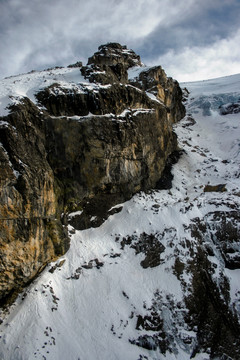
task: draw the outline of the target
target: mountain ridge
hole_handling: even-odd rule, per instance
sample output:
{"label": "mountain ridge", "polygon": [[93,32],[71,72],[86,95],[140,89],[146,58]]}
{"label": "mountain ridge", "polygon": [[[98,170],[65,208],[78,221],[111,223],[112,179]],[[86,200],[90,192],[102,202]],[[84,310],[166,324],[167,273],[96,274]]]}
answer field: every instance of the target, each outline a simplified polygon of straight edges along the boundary
{"label": "mountain ridge", "polygon": [[[1,152],[1,171],[0,220],[2,224],[1,233],[1,268],[0,297],[3,299],[32,279],[52,260],[65,253],[69,247],[69,240],[67,232],[67,216],[69,212],[82,211],[72,221],[78,229],[99,225],[109,216],[108,210],[117,203],[127,200],[136,192],[149,189],[157,185],[170,155],[177,150],[177,141],[172,129],[172,123],[184,116],[185,110],[181,102],[182,92],[177,82],[168,78],[160,66],[151,70],[143,68],[138,55],[120,44],[112,43],[100,47],[98,52],[89,59],[89,64],[83,67],[80,62],[67,68],[58,68],[39,73],[33,73],[3,81],[0,93],[0,111],[3,115],[0,120]],[[136,65],[145,79],[129,79],[128,69]]]}

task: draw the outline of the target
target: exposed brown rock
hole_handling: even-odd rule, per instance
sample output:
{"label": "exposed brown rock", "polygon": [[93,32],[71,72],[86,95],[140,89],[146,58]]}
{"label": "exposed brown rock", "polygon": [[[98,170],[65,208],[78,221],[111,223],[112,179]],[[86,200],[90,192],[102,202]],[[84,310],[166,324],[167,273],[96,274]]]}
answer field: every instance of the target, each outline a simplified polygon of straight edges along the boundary
{"label": "exposed brown rock", "polygon": [[223,192],[227,191],[226,186],[226,184],[211,185],[209,184],[207,185],[205,185],[204,190],[204,192]]}
{"label": "exposed brown rock", "polygon": [[56,218],[57,211],[57,201],[54,185],[54,174],[47,161],[47,155],[44,143],[45,139],[41,121],[39,115],[39,111],[27,98],[23,104],[13,111],[6,119],[10,125],[0,129],[1,143],[0,152],[1,156],[0,169],[0,284],[0,300],[13,290],[21,287],[31,279],[52,260],[65,253],[69,246],[68,236],[61,223],[60,218]]}
{"label": "exposed brown rock", "polygon": [[185,114],[185,107],[179,99],[182,99],[182,92],[177,81],[171,78],[167,77],[165,72],[160,65],[155,67],[144,69],[140,73],[138,77],[130,81],[131,84],[137,87],[142,90],[149,92],[156,96],[166,107],[168,112],[168,117],[171,122],[176,122],[183,118]]}

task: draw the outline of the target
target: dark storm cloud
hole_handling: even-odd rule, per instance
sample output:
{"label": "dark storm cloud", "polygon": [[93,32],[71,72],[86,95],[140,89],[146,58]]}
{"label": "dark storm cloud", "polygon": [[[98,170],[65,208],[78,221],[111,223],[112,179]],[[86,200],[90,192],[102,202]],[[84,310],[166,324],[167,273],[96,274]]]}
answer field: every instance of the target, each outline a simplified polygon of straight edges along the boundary
{"label": "dark storm cloud", "polygon": [[[234,45],[234,41],[238,41],[239,20],[240,4],[238,0],[204,0],[200,1],[190,0],[139,0],[132,1],[126,0],[38,0],[0,0],[0,77],[56,65],[66,65],[78,60],[86,61],[97,49],[98,45],[111,41],[116,41],[127,45],[141,55],[143,61],[150,64],[159,63],[167,66],[167,73],[176,77],[183,77],[187,69],[196,75],[196,68],[206,67],[203,57],[211,61],[209,67],[213,66],[214,58],[211,49],[215,49],[218,58],[215,65],[221,72],[225,61],[232,65],[233,72],[240,63],[239,55],[235,52],[229,52],[229,47]],[[195,66],[188,64],[196,58]],[[199,70],[199,75],[208,76],[204,72]],[[222,55],[217,49],[221,49]],[[189,60],[186,55],[191,56]]]}
{"label": "dark storm cloud", "polygon": [[142,54],[143,52],[146,59],[152,61],[153,58],[165,53],[171,49],[179,51],[186,46],[190,47],[195,46],[201,47],[213,44],[218,40],[227,38],[229,36],[240,26],[239,20],[240,16],[240,1],[230,1],[226,2],[222,1],[209,1],[208,5],[201,3],[200,6],[194,7],[189,13],[186,8],[185,17],[180,17],[170,26],[165,27],[165,24],[160,24],[151,34],[147,36],[139,49]]}

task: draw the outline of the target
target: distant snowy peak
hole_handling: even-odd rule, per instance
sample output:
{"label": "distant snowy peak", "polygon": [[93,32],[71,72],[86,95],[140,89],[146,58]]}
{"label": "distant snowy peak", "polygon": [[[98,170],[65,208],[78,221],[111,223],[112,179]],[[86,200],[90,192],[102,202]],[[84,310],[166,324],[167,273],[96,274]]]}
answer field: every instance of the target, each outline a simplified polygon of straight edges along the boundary
{"label": "distant snowy peak", "polygon": [[200,94],[206,95],[210,94],[216,94],[224,92],[224,93],[235,92],[240,92],[240,72],[239,74],[235,74],[228,76],[221,77],[213,79],[205,80],[190,82],[182,82],[181,85],[182,87],[186,87],[190,90],[193,95]]}
{"label": "distant snowy peak", "polygon": [[190,93],[191,103],[189,109],[194,109],[198,108],[202,110],[204,116],[210,116],[212,111],[216,111],[222,115],[231,114],[240,112],[240,74],[236,74],[230,76],[202,81],[181,83],[182,88],[187,88]]}

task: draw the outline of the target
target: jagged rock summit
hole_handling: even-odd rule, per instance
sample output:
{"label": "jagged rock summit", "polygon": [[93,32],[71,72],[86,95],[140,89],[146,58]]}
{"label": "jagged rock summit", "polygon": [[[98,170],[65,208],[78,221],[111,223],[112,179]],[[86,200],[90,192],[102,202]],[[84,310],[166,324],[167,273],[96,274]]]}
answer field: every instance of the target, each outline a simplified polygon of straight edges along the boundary
{"label": "jagged rock summit", "polygon": [[129,49],[128,49],[126,45],[122,45],[118,43],[110,43],[103,45],[99,46],[98,50],[93,56],[88,59],[88,65],[94,64],[99,66],[104,65],[114,66],[121,63],[122,65],[127,67],[127,69],[131,67],[138,66],[143,66],[143,63],[141,61],[140,56],[136,54],[133,50]]}
{"label": "jagged rock summit", "polygon": [[128,75],[127,70],[132,67],[137,66],[143,66],[139,56],[132,50],[126,49],[128,48],[117,43],[110,43],[108,44],[99,46],[98,50],[93,56],[88,59],[88,65],[81,69],[82,73],[87,75],[91,79],[94,81],[97,81],[101,83],[117,82],[128,83]]}
{"label": "jagged rock summit", "polygon": [[[31,280],[50,262],[66,252],[69,247],[69,241],[66,226],[69,220],[78,229],[99,225],[110,214],[109,209],[117,203],[128,199],[136,192],[153,188],[157,186],[170,156],[177,151],[177,139],[172,129],[172,124],[184,116],[185,110],[182,104],[182,93],[177,81],[167,77],[161,67],[147,68],[141,62],[140,57],[120,44],[112,43],[98,47],[99,51],[89,58],[88,64],[84,66],[79,62],[66,68],[55,68],[4,79],[1,85],[2,90],[0,121],[0,235],[1,239],[0,248],[0,297],[4,303],[6,298]],[[77,216],[68,219],[68,214],[74,210]]]}

